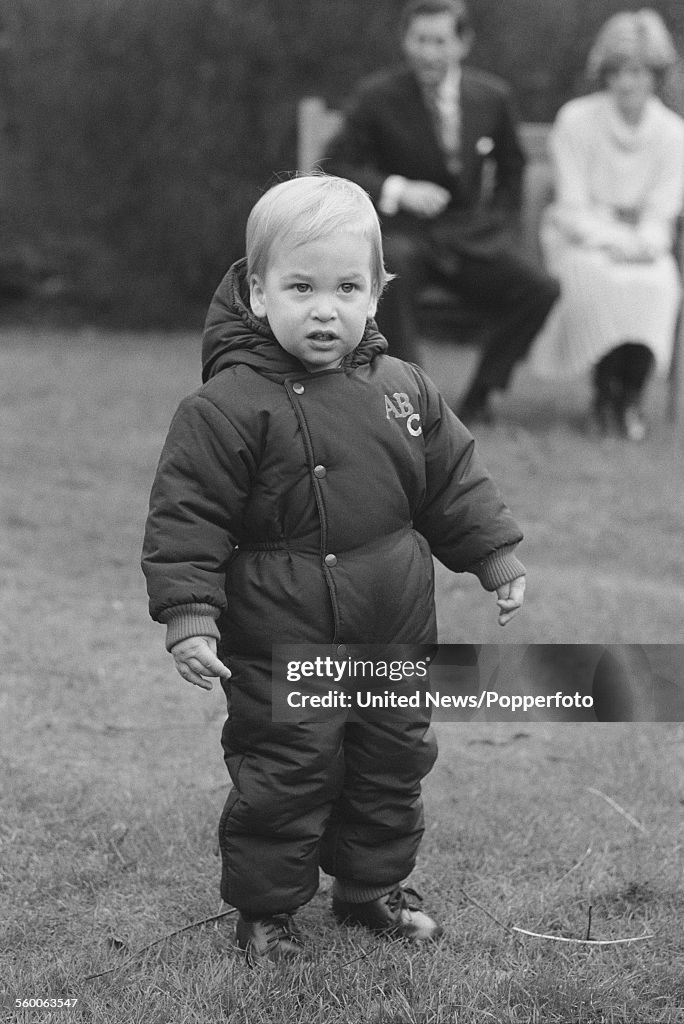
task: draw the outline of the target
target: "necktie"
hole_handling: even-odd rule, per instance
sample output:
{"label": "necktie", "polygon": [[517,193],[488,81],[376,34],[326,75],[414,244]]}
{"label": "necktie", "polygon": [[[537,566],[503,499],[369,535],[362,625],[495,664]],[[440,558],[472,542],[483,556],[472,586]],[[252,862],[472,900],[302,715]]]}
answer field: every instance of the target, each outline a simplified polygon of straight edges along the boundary
{"label": "necktie", "polygon": [[429,108],[432,114],[439,142],[444,155],[447,167],[451,174],[456,175],[460,173],[462,166],[460,155],[460,110],[458,98],[451,89],[447,91],[439,88],[428,91],[427,98]]}

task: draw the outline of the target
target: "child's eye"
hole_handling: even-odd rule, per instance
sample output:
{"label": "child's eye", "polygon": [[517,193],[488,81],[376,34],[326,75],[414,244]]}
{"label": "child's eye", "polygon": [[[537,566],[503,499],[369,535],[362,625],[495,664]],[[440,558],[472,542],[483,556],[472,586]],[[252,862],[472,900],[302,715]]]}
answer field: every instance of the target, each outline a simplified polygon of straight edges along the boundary
{"label": "child's eye", "polygon": [[350,282],[346,282],[341,285],[341,289],[344,294],[350,294],[355,291],[357,287],[354,283]]}
{"label": "child's eye", "polygon": [[298,293],[302,294],[306,293],[309,289],[309,284],[302,282],[298,282],[293,286]]}

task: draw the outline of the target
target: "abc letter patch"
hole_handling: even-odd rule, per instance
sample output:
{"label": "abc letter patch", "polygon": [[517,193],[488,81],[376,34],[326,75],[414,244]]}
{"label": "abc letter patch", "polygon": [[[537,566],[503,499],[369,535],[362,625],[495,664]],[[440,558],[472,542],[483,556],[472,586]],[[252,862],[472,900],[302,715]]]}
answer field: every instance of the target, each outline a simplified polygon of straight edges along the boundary
{"label": "abc letter patch", "polygon": [[392,396],[385,394],[385,407],[387,420],[392,416],[396,419],[405,419],[407,432],[413,436],[419,436],[422,432],[422,428],[419,414],[414,411],[414,408],[407,394],[398,392],[394,392]]}

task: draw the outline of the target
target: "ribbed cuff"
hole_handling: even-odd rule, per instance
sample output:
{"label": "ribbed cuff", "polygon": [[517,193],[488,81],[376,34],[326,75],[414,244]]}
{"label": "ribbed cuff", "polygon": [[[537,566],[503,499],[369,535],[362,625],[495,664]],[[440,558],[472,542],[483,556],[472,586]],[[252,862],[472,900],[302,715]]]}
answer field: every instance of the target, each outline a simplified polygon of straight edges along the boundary
{"label": "ribbed cuff", "polygon": [[219,614],[219,609],[212,605],[199,603],[175,606],[169,610],[161,620],[167,626],[166,643],[166,649],[170,651],[172,647],[183,640],[196,636],[204,636],[213,637],[218,640],[220,636],[216,621]]}
{"label": "ribbed cuff", "polygon": [[476,575],[484,589],[488,591],[494,591],[499,587],[517,578],[526,574],[525,567],[513,553],[517,545],[513,544],[498,548],[480,562],[472,566],[468,570]]}
{"label": "ribbed cuff", "polygon": [[335,878],[333,885],[333,896],[348,903],[363,903],[370,902],[381,897],[394,890],[398,883],[379,885],[366,885],[348,880],[342,880]]}

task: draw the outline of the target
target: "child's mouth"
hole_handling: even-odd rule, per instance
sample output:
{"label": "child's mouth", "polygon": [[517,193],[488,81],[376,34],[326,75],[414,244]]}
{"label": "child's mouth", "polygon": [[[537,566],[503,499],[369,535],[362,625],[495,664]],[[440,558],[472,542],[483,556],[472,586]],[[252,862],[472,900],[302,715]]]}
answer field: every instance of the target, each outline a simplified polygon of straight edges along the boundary
{"label": "child's mouth", "polygon": [[337,335],[332,332],[320,331],[310,332],[307,336],[308,339],[320,342],[330,342],[336,340]]}

